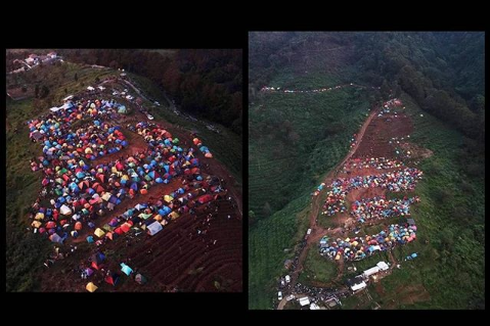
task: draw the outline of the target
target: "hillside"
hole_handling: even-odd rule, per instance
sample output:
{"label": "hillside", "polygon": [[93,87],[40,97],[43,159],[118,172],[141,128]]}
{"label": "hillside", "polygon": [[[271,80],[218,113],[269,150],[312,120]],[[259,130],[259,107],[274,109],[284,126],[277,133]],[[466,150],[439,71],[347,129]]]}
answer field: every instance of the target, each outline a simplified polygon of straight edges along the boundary
{"label": "hillside", "polygon": [[[27,121],[47,112],[50,107],[57,105],[68,95],[86,91],[87,86],[107,81],[113,77],[119,77],[120,71],[75,64],[66,61],[61,64],[47,65],[24,72],[7,76],[7,87],[21,85],[27,88],[28,98],[16,101],[8,98],[6,107],[7,121],[6,135],[7,139],[7,205],[6,209],[7,243],[7,292],[28,291],[64,291],[71,290],[80,291],[83,287],[80,279],[73,282],[59,282],[63,275],[73,270],[68,261],[57,263],[48,273],[42,263],[53,250],[53,244],[37,235],[25,230],[28,225],[27,213],[41,190],[42,172],[33,172],[30,168],[30,160],[40,155],[39,145],[30,141]],[[219,134],[207,128],[208,122],[204,120],[190,120],[181,115],[175,114],[157,86],[145,77],[132,74],[128,79],[135,83],[145,96],[160,101],[161,105],[157,106],[146,100],[142,102],[155,119],[164,123],[186,143],[192,143],[191,132],[195,133],[212,151],[219,164],[210,163],[206,168],[212,169],[227,180],[230,187],[235,189],[237,198],[241,196],[241,173],[242,159],[241,140],[238,135],[217,124]],[[198,270],[182,271],[183,275],[190,275],[184,285],[181,278],[175,280],[174,285],[210,291],[238,291],[241,287],[241,255],[241,242],[229,237],[241,238],[241,221],[235,218],[231,224],[226,215],[235,213],[236,207],[225,201],[218,217],[218,222],[205,238],[212,243],[214,239],[219,239],[219,244],[214,247],[213,259],[207,259]],[[180,246],[185,240],[175,240],[177,232],[193,232],[200,220],[196,219],[184,225],[177,223],[168,228],[167,233],[174,246]],[[120,249],[118,255],[128,254],[140,261],[141,266],[148,265],[148,256],[138,257],[138,252]],[[89,248],[87,243],[80,243],[78,258],[83,259],[83,255],[88,253]],[[204,257],[205,246],[196,245],[189,250]],[[187,269],[190,263],[198,263],[198,260],[179,261],[178,268]],[[142,114],[130,111],[128,119],[138,119],[145,118]],[[122,288],[128,291],[138,290],[128,283]],[[131,142],[137,140],[135,136],[128,132],[127,137]],[[114,82],[113,86],[120,91],[125,87]],[[165,268],[175,270],[174,265],[167,263]],[[165,246],[171,253],[175,252],[175,247]],[[209,274],[200,273],[205,267]],[[223,266],[227,266],[227,271],[223,272]],[[108,253],[114,252],[114,246]]]}
{"label": "hillside", "polygon": [[[415,250],[422,257],[383,280],[382,286],[369,286],[367,291],[383,308],[460,309],[484,307],[484,252],[480,243],[484,243],[484,147],[482,143],[484,132],[484,104],[481,36],[476,33],[382,33],[252,33],[250,39],[250,159],[250,208],[253,212],[249,243],[249,306],[253,309],[274,309],[277,302],[276,294],[279,277],[289,273],[284,266],[285,259],[295,259],[295,254],[304,244],[303,240],[312,210],[310,195],[328,172],[343,159],[349,148],[350,137],[366,119],[366,113],[392,90],[402,100],[413,123],[412,142],[434,153],[431,157],[421,162],[419,168],[424,171],[424,178],[412,195],[420,196],[422,204],[414,206],[412,214],[420,230],[419,239],[410,247],[393,250],[399,260]],[[309,251],[304,273],[299,274],[301,281],[307,283],[316,275],[324,281],[331,268],[328,262],[321,264],[312,252],[318,250],[313,246]],[[357,90],[348,88],[324,93],[305,93],[261,92],[263,86],[292,90],[312,90],[351,82],[381,89]],[[351,296],[344,302],[344,308],[372,308],[364,296]],[[358,270],[366,269],[385,257],[377,256],[358,263]],[[324,223],[325,217],[319,217],[318,224]],[[333,55],[325,55],[329,49]]]}

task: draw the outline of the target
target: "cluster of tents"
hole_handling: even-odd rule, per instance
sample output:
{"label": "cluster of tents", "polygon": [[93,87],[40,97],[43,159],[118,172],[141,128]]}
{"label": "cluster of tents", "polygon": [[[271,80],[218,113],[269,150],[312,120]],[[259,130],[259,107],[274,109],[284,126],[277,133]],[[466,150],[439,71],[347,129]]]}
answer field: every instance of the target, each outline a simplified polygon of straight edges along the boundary
{"label": "cluster of tents", "polygon": [[349,160],[344,166],[343,169],[344,172],[351,170],[361,169],[366,168],[374,168],[378,170],[382,170],[387,169],[403,167],[404,163],[400,161],[395,159],[391,159],[383,157],[376,158],[372,158],[366,157],[368,158],[358,158]]}
{"label": "cluster of tents", "polygon": [[[95,270],[100,271],[105,264],[104,262],[106,258],[102,252],[99,251],[92,255],[90,259],[91,263],[90,267],[83,267],[81,273],[81,277],[84,279],[90,278],[95,272]],[[105,282],[115,287],[121,276],[118,272],[110,272],[108,269],[104,276],[104,282]],[[134,272],[132,268],[124,263],[120,263],[121,272],[128,276],[130,276]],[[135,277],[136,282],[142,285],[147,283],[147,278],[139,273]],[[89,282],[86,286],[86,290],[90,292],[95,292],[99,287],[92,282]]]}
{"label": "cluster of tents", "polygon": [[336,89],[340,89],[344,87],[350,86],[362,88],[367,88],[364,86],[356,85],[352,83],[348,84],[335,86],[334,87],[324,88],[309,90],[295,90],[281,89],[281,87],[270,87],[264,86],[261,88],[261,92],[274,92],[293,93],[318,93],[330,91]]}
{"label": "cluster of tents", "polygon": [[[113,218],[101,228],[97,228],[93,234],[99,238],[107,237],[110,241],[129,232],[132,228],[136,229],[138,225],[150,235],[152,236],[162,230],[165,225],[198,206],[213,200],[219,195],[212,194],[219,186],[211,177],[207,177],[203,182],[197,181],[190,185],[188,184],[168,194],[162,196],[156,203],[152,204],[142,202],[127,210],[122,215]],[[88,242],[93,242],[93,235],[86,238]]]}
{"label": "cluster of tents", "polygon": [[372,255],[378,251],[385,251],[393,248],[397,245],[403,245],[411,242],[416,239],[416,226],[405,223],[404,225],[392,224],[386,229],[375,235],[360,237],[347,238],[343,239],[339,238],[334,241],[329,242],[329,238],[325,235],[320,241],[320,253],[328,258],[338,260],[343,256],[345,260],[352,261],[356,261],[361,260]]}
{"label": "cluster of tents", "polygon": [[[380,117],[391,112],[392,109],[403,106],[403,104],[400,99],[394,98],[383,103],[380,113],[379,112],[378,117]],[[395,113],[395,117],[397,117],[396,111]]]}
{"label": "cluster of tents", "polygon": [[339,178],[332,182],[331,189],[328,193],[323,208],[322,214],[330,216],[335,215],[336,213],[345,211],[345,198],[348,192],[354,189],[380,187],[392,192],[409,191],[413,190],[418,180],[422,178],[423,172],[415,168],[408,168],[408,167],[401,170],[374,175],[364,176],[358,176],[350,178]]}
{"label": "cluster of tents", "polygon": [[312,194],[312,196],[318,196],[320,192],[324,189],[325,185],[325,183],[321,183],[317,188]]}
{"label": "cluster of tents", "polygon": [[[49,234],[51,241],[61,243],[69,236],[77,237],[83,226],[81,222],[88,222],[89,228],[94,228],[95,224],[91,220],[105,214],[108,210],[112,210],[127,196],[132,198],[139,193],[145,195],[153,184],[168,183],[170,179],[182,173],[190,180],[203,181],[199,167],[200,163],[193,153],[193,148],[186,150],[177,145],[179,141],[166,131],[155,125],[149,126],[145,123],[137,124],[136,129],[151,146],[146,152],[108,163],[91,167],[86,161],[87,157],[75,157],[76,150],[70,152],[70,148],[75,148],[80,136],[86,137],[86,129],[99,132],[96,137],[88,136],[84,141],[107,139],[120,140],[119,127],[112,127],[98,120],[94,121],[95,127],[81,128],[74,133],[68,127],[73,118],[78,116],[88,106],[87,113],[101,112],[102,104],[107,105],[107,101],[95,101],[77,111],[64,110],[56,112],[58,119],[49,118],[45,120],[28,122],[31,128],[45,129],[43,143],[45,148],[56,143],[53,147],[60,151],[59,155],[51,155],[43,160],[44,177],[41,184],[55,197],[50,200],[51,207],[40,207],[38,200],[33,206],[35,213],[34,220],[31,225],[35,228],[34,232]],[[100,228],[95,235],[102,234]],[[49,151],[53,154],[58,154],[58,151]],[[63,118],[61,113],[65,113],[67,117]]]}
{"label": "cluster of tents", "polygon": [[368,220],[377,219],[384,219],[399,216],[409,216],[410,214],[409,208],[411,204],[420,202],[420,198],[417,196],[409,198],[397,198],[388,200],[382,196],[378,196],[373,198],[364,198],[360,200],[356,200],[351,207],[351,214],[358,222],[363,223]]}

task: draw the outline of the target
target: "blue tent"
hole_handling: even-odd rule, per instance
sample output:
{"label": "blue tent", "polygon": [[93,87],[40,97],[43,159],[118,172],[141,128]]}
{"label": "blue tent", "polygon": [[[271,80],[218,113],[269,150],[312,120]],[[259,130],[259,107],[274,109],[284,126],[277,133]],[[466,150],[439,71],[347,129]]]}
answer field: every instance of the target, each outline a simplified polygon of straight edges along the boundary
{"label": "blue tent", "polygon": [[88,243],[93,243],[94,241],[93,236],[88,236],[86,239]]}
{"label": "blue tent", "polygon": [[163,179],[159,177],[160,178],[158,178],[154,181],[157,183],[163,183]]}
{"label": "blue tent", "polygon": [[127,275],[128,276],[134,271],[127,265],[123,263],[120,264],[121,268],[121,271]]}
{"label": "blue tent", "polygon": [[158,212],[161,216],[165,216],[169,214],[171,211],[171,210],[168,206],[164,205],[158,210]]}

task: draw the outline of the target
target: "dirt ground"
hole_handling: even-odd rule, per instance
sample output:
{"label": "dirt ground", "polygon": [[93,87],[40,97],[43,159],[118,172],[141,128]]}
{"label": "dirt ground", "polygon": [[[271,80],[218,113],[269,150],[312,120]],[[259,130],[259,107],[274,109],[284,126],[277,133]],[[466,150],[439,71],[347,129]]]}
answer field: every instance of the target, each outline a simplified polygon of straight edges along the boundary
{"label": "dirt ground", "polygon": [[373,157],[377,157],[396,158],[394,147],[388,143],[393,137],[404,137],[410,134],[413,130],[413,126],[410,118],[404,113],[397,115],[397,119],[393,113],[391,114],[386,114],[380,117],[376,116],[368,126],[365,133],[360,142],[358,148],[352,157],[354,158]]}

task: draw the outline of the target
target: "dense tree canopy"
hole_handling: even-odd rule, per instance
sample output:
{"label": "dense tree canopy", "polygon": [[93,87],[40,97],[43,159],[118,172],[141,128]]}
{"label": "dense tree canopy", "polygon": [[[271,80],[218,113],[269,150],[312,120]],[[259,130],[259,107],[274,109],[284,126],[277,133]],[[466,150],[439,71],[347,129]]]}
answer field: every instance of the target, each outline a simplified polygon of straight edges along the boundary
{"label": "dense tree canopy", "polygon": [[146,77],[153,81],[164,89],[168,95],[172,97],[182,110],[221,124],[230,128],[236,133],[241,134],[242,86],[242,50],[225,50],[211,49],[199,50],[193,49],[175,50],[173,56],[165,56],[156,51],[145,50],[101,49],[97,50],[64,50],[60,51],[67,59],[74,62],[107,66],[113,68],[122,68]]}

